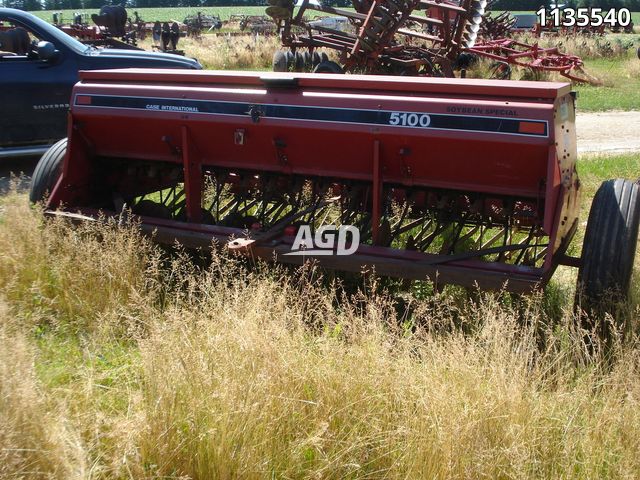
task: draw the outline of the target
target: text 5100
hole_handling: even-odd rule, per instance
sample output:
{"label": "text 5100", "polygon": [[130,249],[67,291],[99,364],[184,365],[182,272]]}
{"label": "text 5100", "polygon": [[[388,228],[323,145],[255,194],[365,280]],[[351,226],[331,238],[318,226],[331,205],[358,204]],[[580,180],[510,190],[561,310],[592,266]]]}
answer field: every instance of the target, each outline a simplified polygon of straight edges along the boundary
{"label": "text 5100", "polygon": [[542,26],[550,25],[554,27],[598,27],[602,26],[619,27],[628,27],[631,23],[631,15],[629,9],[625,8],[604,10],[600,8],[595,7],[593,8],[566,8],[562,9],[556,8],[549,10],[542,8],[536,12],[540,20]]}
{"label": "text 5100", "polygon": [[402,112],[391,112],[388,123],[389,125],[398,126],[421,127],[427,127],[430,125],[431,119],[428,114],[422,114]]}

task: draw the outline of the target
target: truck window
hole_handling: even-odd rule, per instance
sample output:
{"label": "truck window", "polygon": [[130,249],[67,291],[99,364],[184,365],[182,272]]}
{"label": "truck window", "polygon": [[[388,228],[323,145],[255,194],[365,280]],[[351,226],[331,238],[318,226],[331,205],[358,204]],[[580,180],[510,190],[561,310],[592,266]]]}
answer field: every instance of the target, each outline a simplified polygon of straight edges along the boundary
{"label": "truck window", "polygon": [[23,59],[36,59],[37,55],[35,51],[35,47],[40,39],[31,31],[23,26],[15,24],[5,19],[0,19],[0,59],[14,60]]}

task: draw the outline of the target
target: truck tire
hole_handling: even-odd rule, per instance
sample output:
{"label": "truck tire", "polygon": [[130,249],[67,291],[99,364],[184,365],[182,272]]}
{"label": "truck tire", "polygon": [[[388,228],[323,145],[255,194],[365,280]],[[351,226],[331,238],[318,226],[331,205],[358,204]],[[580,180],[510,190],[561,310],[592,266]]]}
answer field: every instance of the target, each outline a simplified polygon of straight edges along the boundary
{"label": "truck tire", "polygon": [[633,267],[640,220],[640,187],[632,181],[623,179],[616,179],[603,182],[596,193],[591,206],[582,249],[582,262],[579,270],[576,300],[582,310],[596,318],[607,312],[615,314],[621,302],[627,301]]}
{"label": "truck tire", "polygon": [[42,201],[51,193],[62,171],[62,167],[67,147],[67,139],[65,138],[52,145],[44,154],[39,161],[32,176],[29,196],[30,202],[35,203]]}

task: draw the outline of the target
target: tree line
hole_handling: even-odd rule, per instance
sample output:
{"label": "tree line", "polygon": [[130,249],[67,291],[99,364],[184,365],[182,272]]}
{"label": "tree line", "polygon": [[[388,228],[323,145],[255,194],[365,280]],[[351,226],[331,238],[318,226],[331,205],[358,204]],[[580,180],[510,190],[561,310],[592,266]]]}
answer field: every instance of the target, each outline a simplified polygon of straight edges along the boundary
{"label": "tree line", "polygon": [[[108,0],[0,0],[1,5],[11,8],[17,8],[30,11],[37,10],[97,9],[106,4],[123,4],[128,8],[135,8],[188,7],[255,6],[266,5],[266,0],[123,0],[123,2]],[[604,9],[625,7],[633,11],[640,11],[640,0],[557,0],[557,3],[573,7],[599,7]],[[543,5],[548,6],[555,3],[547,0],[498,0],[493,6],[493,10],[536,11]],[[324,4],[335,6],[351,6],[350,0],[325,0]]]}

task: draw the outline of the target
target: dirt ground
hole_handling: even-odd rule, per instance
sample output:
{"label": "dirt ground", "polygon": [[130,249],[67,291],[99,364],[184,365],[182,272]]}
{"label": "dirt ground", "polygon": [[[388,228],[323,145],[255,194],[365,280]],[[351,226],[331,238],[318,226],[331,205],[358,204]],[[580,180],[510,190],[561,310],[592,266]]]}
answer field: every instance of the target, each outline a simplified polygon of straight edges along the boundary
{"label": "dirt ground", "polygon": [[576,124],[578,153],[617,153],[633,151],[640,151],[640,111],[625,112],[621,111],[606,111],[608,112],[577,113]]}

